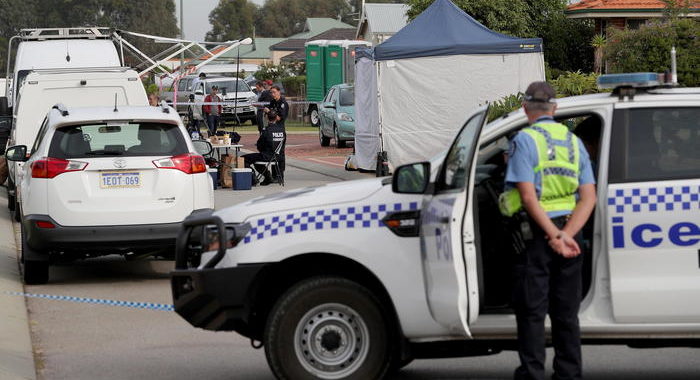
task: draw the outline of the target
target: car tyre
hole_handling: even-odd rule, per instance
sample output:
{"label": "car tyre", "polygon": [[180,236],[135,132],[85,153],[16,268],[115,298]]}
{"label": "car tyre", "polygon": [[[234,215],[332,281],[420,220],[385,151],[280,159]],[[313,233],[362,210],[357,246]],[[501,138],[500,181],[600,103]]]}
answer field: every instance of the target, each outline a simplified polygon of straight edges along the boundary
{"label": "car tyre", "polygon": [[20,203],[16,201],[16,197],[14,197],[15,199],[15,205],[12,211],[12,214],[14,221],[19,222],[23,221],[22,220],[22,215]]}
{"label": "car tyre", "polygon": [[23,280],[26,285],[35,285],[46,284],[49,279],[49,264],[48,260],[30,260],[26,258],[29,256],[37,256],[39,253],[33,250],[28,246],[26,234],[23,227],[21,229],[21,245],[22,251],[21,255],[22,271],[22,276]]}
{"label": "car tyre", "polygon": [[368,289],[355,282],[337,277],[317,277],[300,282],[287,291],[276,303],[268,318],[263,339],[268,364],[278,379],[378,379],[387,373],[393,352],[390,329],[379,301]]}
{"label": "car tyre", "polygon": [[311,124],[315,127],[320,127],[320,115],[317,107],[313,106],[310,110],[309,115]]}
{"label": "car tyre", "polygon": [[330,144],[330,138],[325,136],[322,131],[322,129],[319,125],[319,137],[320,145],[324,147],[328,147]]}
{"label": "car tyre", "polygon": [[335,147],[338,148],[345,148],[346,146],[346,141],[342,140],[340,140],[337,126],[334,125],[334,135]]}
{"label": "car tyre", "polygon": [[16,191],[12,182],[8,178],[8,184],[7,188],[8,192],[8,208],[10,211],[14,211],[16,199],[15,196],[10,194],[10,190],[12,190]]}

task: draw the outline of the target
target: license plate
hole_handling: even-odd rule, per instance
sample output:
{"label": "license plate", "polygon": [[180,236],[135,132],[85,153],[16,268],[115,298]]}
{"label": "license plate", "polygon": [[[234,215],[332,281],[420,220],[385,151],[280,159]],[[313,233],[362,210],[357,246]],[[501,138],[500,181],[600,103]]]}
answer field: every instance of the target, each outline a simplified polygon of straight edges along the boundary
{"label": "license plate", "polygon": [[100,188],[136,188],[141,187],[141,172],[101,172],[100,175]]}

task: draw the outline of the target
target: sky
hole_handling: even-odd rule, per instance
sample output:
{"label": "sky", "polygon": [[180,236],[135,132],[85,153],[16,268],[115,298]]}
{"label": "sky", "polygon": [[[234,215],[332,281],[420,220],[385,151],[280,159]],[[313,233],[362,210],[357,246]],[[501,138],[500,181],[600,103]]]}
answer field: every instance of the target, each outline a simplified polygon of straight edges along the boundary
{"label": "sky", "polygon": [[[180,2],[182,1],[184,13],[184,34],[186,39],[198,41],[203,41],[205,35],[211,28],[208,19],[209,13],[218,5],[219,0],[174,0],[177,9],[176,14],[179,23],[179,10]],[[265,0],[252,0],[255,4],[262,5]]]}

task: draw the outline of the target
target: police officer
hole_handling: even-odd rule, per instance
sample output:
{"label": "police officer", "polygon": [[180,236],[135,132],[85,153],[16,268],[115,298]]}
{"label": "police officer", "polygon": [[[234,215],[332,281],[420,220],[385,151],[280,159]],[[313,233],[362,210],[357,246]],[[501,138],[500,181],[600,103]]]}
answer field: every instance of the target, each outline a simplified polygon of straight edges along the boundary
{"label": "police officer", "polygon": [[274,84],[270,89],[270,94],[272,98],[270,101],[269,106],[264,109],[264,112],[267,113],[271,110],[275,110],[280,119],[279,123],[284,127],[286,119],[288,115],[289,110],[289,106],[284,96],[281,95],[281,91],[279,87]]}
{"label": "police officer", "polygon": [[[270,90],[265,88],[265,83],[259,80],[256,84],[256,88],[258,89],[258,98],[257,102],[267,104],[273,99],[270,93]],[[262,107],[257,110],[256,118],[258,127],[259,134],[262,134],[263,130],[266,126],[265,119],[265,114]]]}
{"label": "police officer", "polygon": [[519,132],[511,142],[506,175],[506,191],[501,197],[501,211],[508,216],[521,212],[529,223],[531,231],[516,268],[516,282],[514,300],[518,331],[518,346],[521,365],[515,370],[514,379],[544,379],[545,345],[545,316],[549,312],[552,325],[552,341],[555,353],[554,364],[554,379],[582,379],[582,368],[578,314],[581,299],[582,285],[581,271],[583,259],[579,245],[580,231],[590,216],[595,204],[595,183],[588,154],[580,140],[564,126],[552,119],[556,108],[554,89],[545,82],[534,82],[527,88],[523,104],[530,126]]}
{"label": "police officer", "polygon": [[[279,175],[282,176],[285,168],[284,151],[286,139],[286,133],[284,128],[281,124],[279,115],[274,110],[270,110],[267,114],[269,123],[260,136],[256,144],[257,148],[259,152],[243,155],[245,167],[251,167],[256,161],[268,161],[273,158],[279,145],[282,144],[277,158],[278,168],[272,169],[280,171]],[[269,185],[272,181],[272,173],[266,170],[264,181],[260,184],[263,186]]]}

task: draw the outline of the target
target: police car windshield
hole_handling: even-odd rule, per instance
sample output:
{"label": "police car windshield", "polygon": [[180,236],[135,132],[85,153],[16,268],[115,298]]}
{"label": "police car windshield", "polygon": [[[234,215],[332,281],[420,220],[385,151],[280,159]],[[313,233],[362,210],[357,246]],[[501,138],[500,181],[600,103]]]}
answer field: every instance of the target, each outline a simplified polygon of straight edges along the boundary
{"label": "police car windshield", "polygon": [[339,99],[339,105],[342,106],[353,106],[354,104],[354,89],[352,88],[345,88],[340,90]]}
{"label": "police car windshield", "polygon": [[187,153],[188,148],[182,134],[176,125],[156,123],[125,122],[116,124],[94,123],[83,125],[75,125],[57,129],[53,137],[49,151],[51,157],[64,159],[107,156],[172,156]]}
{"label": "police car windshield", "polygon": [[[228,81],[224,81],[206,82],[206,94],[211,93],[212,89],[214,85],[218,86],[220,94],[226,93],[241,92],[247,92],[251,90],[244,81],[240,80],[230,80]],[[239,87],[236,91],[236,84]]]}

